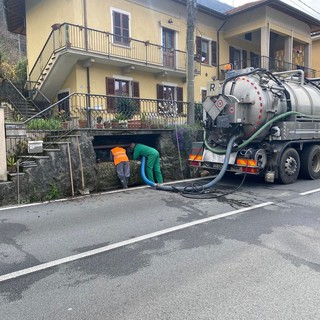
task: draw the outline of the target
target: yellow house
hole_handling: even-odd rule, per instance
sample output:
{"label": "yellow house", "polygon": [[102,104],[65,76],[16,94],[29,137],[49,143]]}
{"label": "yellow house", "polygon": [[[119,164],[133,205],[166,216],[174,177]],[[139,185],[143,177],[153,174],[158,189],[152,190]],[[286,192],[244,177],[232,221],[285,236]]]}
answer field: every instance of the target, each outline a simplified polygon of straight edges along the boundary
{"label": "yellow house", "polygon": [[[119,116],[119,106],[125,99],[124,108],[135,109],[127,118],[145,118],[156,119],[163,123],[186,123],[187,103],[187,61],[186,42],[188,22],[186,0],[112,0],[106,1],[90,0],[29,0],[5,0],[9,31],[27,34],[27,50],[29,69],[29,77],[35,100],[44,97],[52,102],[57,102],[57,109],[65,111],[68,115],[85,119],[90,126],[99,117],[104,123]],[[262,0],[236,8],[224,5],[217,1],[198,0],[194,23],[194,68],[195,72],[194,87],[195,102],[201,102],[206,95],[207,83],[213,78],[223,79],[225,75],[225,67],[229,66],[234,70],[256,67],[279,71],[293,69],[304,69],[307,76],[314,77],[316,64],[312,63],[312,42],[311,33],[320,30],[320,20],[279,0]]]}

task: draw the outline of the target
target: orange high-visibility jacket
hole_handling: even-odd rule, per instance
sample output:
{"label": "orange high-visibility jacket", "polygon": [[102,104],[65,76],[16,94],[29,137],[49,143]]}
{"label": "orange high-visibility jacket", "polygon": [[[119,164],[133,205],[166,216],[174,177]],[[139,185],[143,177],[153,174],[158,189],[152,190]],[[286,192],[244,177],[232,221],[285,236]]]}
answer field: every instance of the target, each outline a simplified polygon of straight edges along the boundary
{"label": "orange high-visibility jacket", "polygon": [[126,154],[126,150],[124,148],[118,147],[114,147],[116,148],[111,149],[111,152],[113,156],[114,164],[116,165],[120,163],[120,162],[129,161],[129,159],[127,155]]}

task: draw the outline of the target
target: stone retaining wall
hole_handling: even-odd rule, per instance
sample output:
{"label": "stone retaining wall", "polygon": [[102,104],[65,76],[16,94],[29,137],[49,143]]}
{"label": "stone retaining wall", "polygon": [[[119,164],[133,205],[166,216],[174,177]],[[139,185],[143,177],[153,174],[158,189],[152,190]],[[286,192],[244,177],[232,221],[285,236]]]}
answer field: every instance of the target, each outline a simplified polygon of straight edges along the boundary
{"label": "stone retaining wall", "polygon": [[[70,157],[71,161],[69,163],[68,144],[59,144],[60,151],[46,151],[45,153],[50,158],[37,160],[37,166],[22,170],[24,174],[19,176],[19,183],[17,176],[13,176],[9,182],[0,183],[0,206],[10,205],[18,203],[18,184],[20,203],[26,203],[49,200],[68,197],[85,193],[92,193],[121,188],[120,183],[117,177],[114,166],[112,162],[96,162],[96,156],[92,141],[93,137],[88,135],[86,131],[80,131],[80,138],[69,138]],[[172,131],[165,130],[159,134],[155,147],[159,150],[161,158],[161,165],[164,181],[172,181],[190,177],[186,156],[183,152],[180,159],[178,150],[172,138]],[[140,174],[140,161],[130,161],[131,174],[129,186],[135,186],[143,184]],[[81,151],[79,156],[79,146]]]}

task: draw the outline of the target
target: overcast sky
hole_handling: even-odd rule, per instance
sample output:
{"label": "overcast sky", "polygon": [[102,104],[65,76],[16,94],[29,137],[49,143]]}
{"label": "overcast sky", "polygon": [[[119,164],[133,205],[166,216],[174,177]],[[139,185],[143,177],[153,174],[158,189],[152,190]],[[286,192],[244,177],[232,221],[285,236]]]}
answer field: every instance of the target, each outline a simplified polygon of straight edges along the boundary
{"label": "overcast sky", "polygon": [[[310,14],[318,18],[320,17],[320,1],[318,0],[280,0],[286,3],[294,6],[301,10]],[[226,3],[235,7],[240,6],[246,3],[253,2],[255,2],[255,0],[218,0],[221,2]]]}

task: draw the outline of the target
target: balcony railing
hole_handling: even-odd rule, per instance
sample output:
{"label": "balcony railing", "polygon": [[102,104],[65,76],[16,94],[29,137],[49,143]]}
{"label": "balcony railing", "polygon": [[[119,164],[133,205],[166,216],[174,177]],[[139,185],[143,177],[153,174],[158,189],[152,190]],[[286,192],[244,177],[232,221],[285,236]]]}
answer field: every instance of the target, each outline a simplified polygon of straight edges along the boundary
{"label": "balcony railing", "polygon": [[73,93],[44,110],[42,112],[26,121],[26,124],[32,120],[41,116],[53,119],[59,119],[63,122],[69,122],[69,130],[76,127],[105,129],[116,128],[116,124],[123,128],[130,128],[129,124],[134,120],[137,124],[135,129],[142,129],[147,127],[152,129],[165,128],[171,125],[182,125],[187,123],[187,103],[182,101],[172,101],[148,99],[134,98],[115,96],[95,95],[91,94]]}
{"label": "balcony railing", "polygon": [[263,68],[268,70],[272,72],[279,72],[293,70],[303,70],[306,77],[311,78],[315,78],[316,70],[292,63],[277,59],[264,56],[260,56],[249,59],[243,60],[236,60],[232,62],[218,66],[221,71],[223,77],[224,75],[226,66],[231,64],[231,69],[234,70],[244,69],[248,67],[259,68]]}
{"label": "balcony railing", "polygon": [[148,99],[131,98],[123,97],[97,95],[75,94],[70,97],[70,116],[78,118],[86,121],[85,127],[92,128],[100,128],[99,123],[103,123],[103,128],[110,128],[115,123],[119,122],[123,127],[127,127],[131,120],[140,120],[150,128],[162,128],[174,124],[185,124],[187,119],[187,103],[180,101],[171,101]]}
{"label": "balcony railing", "polygon": [[102,54],[102,58],[110,59],[120,61],[137,65],[137,64],[159,68],[159,71],[164,69],[180,71],[184,73],[186,70],[186,52],[179,50],[165,47],[159,44],[132,38],[125,38],[111,33],[71,24],[63,24],[55,30],[52,30],[43,48],[30,73],[30,80],[37,82],[40,78],[44,70],[54,55],[60,51],[66,49],[71,49],[86,52],[89,54]]}

